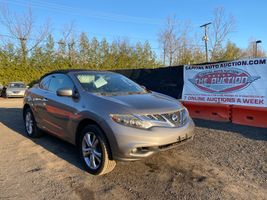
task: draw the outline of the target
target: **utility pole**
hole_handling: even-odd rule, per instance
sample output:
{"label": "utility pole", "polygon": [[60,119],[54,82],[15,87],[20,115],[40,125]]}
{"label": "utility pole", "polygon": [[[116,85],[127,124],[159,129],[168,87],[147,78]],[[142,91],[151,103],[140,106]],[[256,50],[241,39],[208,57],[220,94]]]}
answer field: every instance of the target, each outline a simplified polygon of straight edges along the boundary
{"label": "utility pole", "polygon": [[260,42],[261,43],[263,42],[261,40],[257,40],[255,43],[255,57],[257,57],[257,46]]}
{"label": "utility pole", "polygon": [[204,28],[205,32],[205,34],[202,39],[205,43],[205,48],[206,58],[206,62],[208,62],[209,61],[208,56],[208,42],[207,44],[208,40],[208,34],[207,36],[208,25],[212,24],[211,23],[211,22],[204,24],[199,27]]}

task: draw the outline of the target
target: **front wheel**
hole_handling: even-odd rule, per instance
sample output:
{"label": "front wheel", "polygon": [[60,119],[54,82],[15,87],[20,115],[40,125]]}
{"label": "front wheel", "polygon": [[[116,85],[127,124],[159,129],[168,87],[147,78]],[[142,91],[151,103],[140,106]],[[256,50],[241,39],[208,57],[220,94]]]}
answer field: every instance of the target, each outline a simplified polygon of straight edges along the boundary
{"label": "front wheel", "polygon": [[107,141],[104,135],[100,129],[97,126],[93,125],[87,125],[82,131],[79,142],[79,151],[81,159],[86,169],[90,174],[97,175],[102,175],[108,173],[112,171],[116,165],[116,162],[109,157],[111,157],[111,153],[109,149]]}
{"label": "front wheel", "polygon": [[40,137],[42,134],[38,127],[37,128],[36,122],[34,118],[34,116],[30,108],[26,108],[24,112],[24,123],[26,132],[28,136],[33,138]]}

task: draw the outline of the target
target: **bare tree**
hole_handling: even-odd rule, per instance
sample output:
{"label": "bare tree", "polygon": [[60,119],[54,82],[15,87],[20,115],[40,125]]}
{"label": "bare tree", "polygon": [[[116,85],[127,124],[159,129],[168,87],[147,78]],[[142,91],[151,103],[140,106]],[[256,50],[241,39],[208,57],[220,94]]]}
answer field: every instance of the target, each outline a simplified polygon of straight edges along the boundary
{"label": "bare tree", "polygon": [[171,66],[178,61],[179,61],[184,52],[186,52],[186,46],[184,46],[188,44],[188,33],[190,25],[186,21],[184,24],[178,23],[178,20],[174,17],[169,17],[168,19],[167,17],[167,22],[165,27],[164,29],[160,31],[158,38],[159,44],[163,51],[163,61],[165,65],[167,60],[169,64],[169,66]]}
{"label": "bare tree", "polygon": [[160,31],[158,40],[160,45],[163,50],[164,64],[166,64],[166,60],[168,59],[170,67],[173,63],[173,59],[174,55],[178,48],[177,29],[177,21],[175,17],[168,17],[167,20],[166,27],[162,30]]}
{"label": "bare tree", "polygon": [[214,18],[212,23],[212,27],[209,33],[210,38],[211,56],[211,60],[213,61],[217,59],[221,56],[220,54],[222,49],[223,49],[224,42],[226,41],[229,34],[233,32],[235,28],[235,21],[234,17],[230,15],[228,16],[226,15],[225,10],[223,7],[219,7],[221,8],[216,8],[214,11]]}
{"label": "bare tree", "polygon": [[[75,47],[76,39],[75,41],[76,36],[74,30],[74,26],[75,28],[74,22],[72,22],[64,26],[61,32],[62,36],[62,39],[59,41],[60,53],[63,57],[68,57],[69,63],[69,65],[73,65],[72,64],[75,59],[76,51],[75,52]],[[67,51],[66,49],[67,47]],[[66,54],[67,52],[67,56]]]}
{"label": "bare tree", "polygon": [[158,40],[161,50],[162,48],[163,63],[165,65],[166,65],[166,61],[167,45],[167,39],[166,35],[167,35],[166,33],[162,31],[162,32],[159,33]]}
{"label": "bare tree", "polygon": [[0,23],[5,27],[7,31],[10,36],[11,37],[17,40],[20,47],[22,61],[26,63],[27,59],[27,56],[30,51],[34,49],[46,38],[48,34],[50,29],[48,28],[50,27],[49,22],[47,22],[40,27],[36,27],[32,12],[30,7],[26,12],[21,15],[17,15],[11,12],[9,8],[7,6],[3,5],[0,9]]}

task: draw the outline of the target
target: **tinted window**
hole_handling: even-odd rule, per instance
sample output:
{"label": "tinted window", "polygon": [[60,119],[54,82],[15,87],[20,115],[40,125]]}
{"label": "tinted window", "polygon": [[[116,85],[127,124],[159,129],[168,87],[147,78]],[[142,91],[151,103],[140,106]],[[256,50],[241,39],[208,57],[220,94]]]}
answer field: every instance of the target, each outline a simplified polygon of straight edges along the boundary
{"label": "tinted window", "polygon": [[56,75],[52,75],[51,80],[50,78],[49,90],[53,92],[55,92],[59,89],[64,88],[69,88],[73,89],[74,87],[74,85],[71,79],[67,76],[63,74],[54,74]]}
{"label": "tinted window", "polygon": [[44,77],[41,81],[39,86],[41,89],[48,90],[49,85],[50,81],[50,77],[52,76],[48,76]]}
{"label": "tinted window", "polygon": [[13,82],[15,83],[10,83],[8,87],[11,88],[26,88],[25,84],[23,83],[17,83]]}

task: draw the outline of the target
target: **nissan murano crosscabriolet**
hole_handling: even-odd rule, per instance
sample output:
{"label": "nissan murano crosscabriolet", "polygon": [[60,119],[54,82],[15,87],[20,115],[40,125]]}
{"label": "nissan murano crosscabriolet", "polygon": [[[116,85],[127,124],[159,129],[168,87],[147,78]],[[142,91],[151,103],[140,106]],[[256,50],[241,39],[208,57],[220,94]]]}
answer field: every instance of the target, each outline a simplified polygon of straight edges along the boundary
{"label": "nissan murano crosscabriolet", "polygon": [[96,175],[100,175],[105,174],[113,170],[118,160],[125,161],[133,161],[148,157],[157,152],[170,149],[193,139],[194,124],[188,113],[187,109],[177,100],[168,96],[148,90],[122,75],[116,73],[103,71],[73,70],[65,70],[61,71],[55,71],[45,75],[41,78],[38,84],[27,90],[24,99],[23,115],[26,132],[29,137],[39,137],[45,131],[77,146],[79,150],[79,154],[86,170],[90,173]]}

